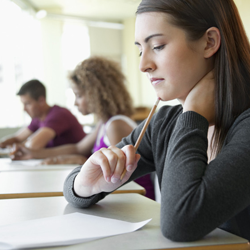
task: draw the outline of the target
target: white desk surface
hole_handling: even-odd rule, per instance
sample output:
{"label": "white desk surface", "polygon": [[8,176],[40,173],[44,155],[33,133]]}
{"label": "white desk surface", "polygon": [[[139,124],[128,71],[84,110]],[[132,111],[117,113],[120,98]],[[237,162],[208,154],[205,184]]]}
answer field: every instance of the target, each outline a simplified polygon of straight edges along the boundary
{"label": "white desk surface", "polygon": [[53,165],[44,165],[38,164],[42,161],[40,160],[36,160],[30,159],[32,160],[18,161],[13,161],[9,158],[0,158],[0,172],[20,171],[24,171],[49,170],[58,170],[73,169],[80,165],[75,164]]}
{"label": "white desk surface", "polygon": [[[63,185],[65,180],[68,174],[73,170],[70,169],[66,170],[59,170],[25,171],[20,171],[0,172],[0,199],[21,198],[42,197],[59,196],[63,196]],[[134,182],[130,182],[116,190],[114,193],[137,193],[145,195],[145,189],[141,186]]]}
{"label": "white desk surface", "polygon": [[107,196],[106,198],[90,208],[84,209],[75,208],[68,204],[64,197],[55,197],[20,199],[14,199],[0,200],[0,206],[1,210],[0,217],[0,226],[28,220],[55,216],[77,212],[98,216],[122,220],[132,222],[137,222],[152,218],[152,220],[142,228],[136,232],[109,237],[85,243],[62,247],[46,248],[46,250],[68,249],[73,250],[83,249],[94,250],[99,250],[108,249],[112,250],[129,249],[165,249],[210,250],[220,250],[222,249],[233,250],[249,249],[248,241],[219,229],[213,231],[203,239],[199,241],[186,243],[179,243],[170,241],[162,236],[160,229],[160,204],[149,199],[141,195],[135,194],[116,194]]}

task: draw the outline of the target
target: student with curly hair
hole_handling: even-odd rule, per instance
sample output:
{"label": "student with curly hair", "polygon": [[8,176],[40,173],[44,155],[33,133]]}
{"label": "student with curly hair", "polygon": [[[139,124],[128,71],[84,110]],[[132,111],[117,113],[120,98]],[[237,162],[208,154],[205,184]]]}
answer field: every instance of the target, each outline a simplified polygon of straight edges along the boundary
{"label": "student with curly hair", "polygon": [[[250,45],[234,0],[142,0],[137,10],[135,29],[135,43],[139,50],[140,58],[140,70],[145,73],[156,92],[157,97],[164,101],[178,98],[182,105],[164,106],[153,116],[137,151],[133,148],[143,126],[143,122],[116,147],[104,148],[94,153],[81,168],[73,170],[65,181],[64,196],[73,205],[79,207],[88,207],[102,199],[125,183],[151,172],[156,172],[161,190],[161,230],[164,236],[175,241],[192,241],[200,239],[218,227],[250,240],[250,82]],[[126,176],[120,178],[125,168]]]}

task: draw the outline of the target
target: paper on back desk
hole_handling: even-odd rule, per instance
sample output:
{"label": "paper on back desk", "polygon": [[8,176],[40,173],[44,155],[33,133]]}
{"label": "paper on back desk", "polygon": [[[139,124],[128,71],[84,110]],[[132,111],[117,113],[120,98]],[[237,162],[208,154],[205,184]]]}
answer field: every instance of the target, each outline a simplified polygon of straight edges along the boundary
{"label": "paper on back desk", "polygon": [[27,160],[22,160],[12,161],[10,160],[9,164],[14,165],[21,165],[31,167],[33,167],[41,164],[42,160],[43,159],[31,159]]}
{"label": "paper on back desk", "polygon": [[58,246],[74,244],[114,235],[122,234],[132,232],[142,227],[152,219],[136,223],[133,223],[117,220],[100,217],[78,213],[69,214],[60,216],[32,220],[10,225],[0,227],[0,249],[3,250],[11,249],[30,248],[39,247]]}

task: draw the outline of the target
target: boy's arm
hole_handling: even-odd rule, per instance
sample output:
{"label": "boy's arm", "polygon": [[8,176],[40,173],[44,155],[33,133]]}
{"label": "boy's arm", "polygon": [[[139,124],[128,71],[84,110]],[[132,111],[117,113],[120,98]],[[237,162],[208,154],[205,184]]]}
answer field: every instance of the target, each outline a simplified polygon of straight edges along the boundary
{"label": "boy's arm", "polygon": [[31,149],[35,149],[35,150],[43,148],[47,145],[47,143],[51,140],[56,136],[56,132],[52,129],[47,127],[43,127],[39,129],[34,133],[30,136],[25,144],[25,146]]}

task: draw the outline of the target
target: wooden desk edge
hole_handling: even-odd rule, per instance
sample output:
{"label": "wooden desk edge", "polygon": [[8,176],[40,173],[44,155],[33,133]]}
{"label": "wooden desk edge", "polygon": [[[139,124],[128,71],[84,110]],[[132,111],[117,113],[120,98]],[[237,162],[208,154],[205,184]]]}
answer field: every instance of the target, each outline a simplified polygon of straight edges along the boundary
{"label": "wooden desk edge", "polygon": [[[40,193],[15,193],[7,194],[9,193],[4,194],[0,194],[0,199],[7,199],[24,198],[28,198],[45,197],[50,197],[59,196],[63,196],[63,192],[42,192]],[[119,194],[134,193],[142,195],[145,195],[146,193],[146,191],[144,190],[117,190],[111,193],[114,194]]]}
{"label": "wooden desk edge", "polygon": [[134,193],[144,195],[146,194],[146,190],[118,190],[120,189],[116,190],[113,192],[111,193],[115,194],[130,193]]}
{"label": "wooden desk edge", "polygon": [[154,250],[184,250],[182,249],[191,250],[250,250],[250,246],[249,242],[247,243],[233,244],[213,245],[204,246],[188,247],[182,248],[184,247],[178,248],[169,248],[153,249]]}
{"label": "wooden desk edge", "polygon": [[24,198],[31,198],[46,197],[63,196],[63,192],[49,192],[47,193],[20,193],[4,194],[0,194],[0,199],[7,199]]}

